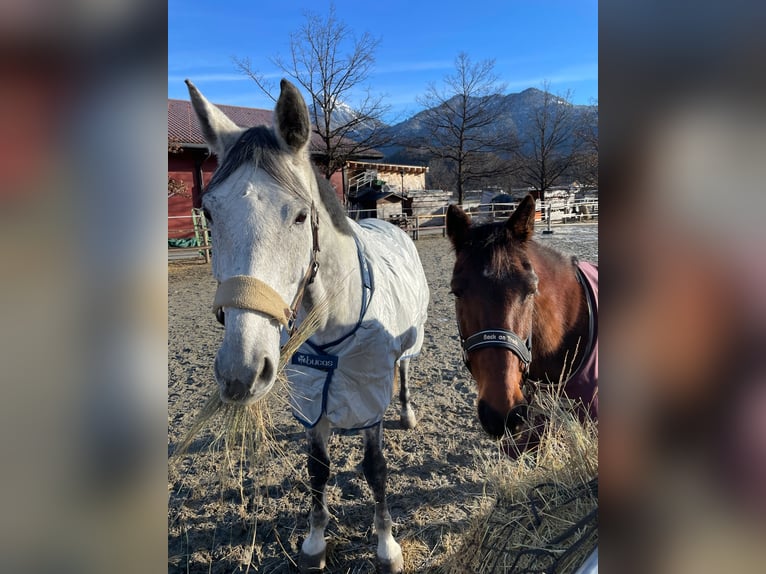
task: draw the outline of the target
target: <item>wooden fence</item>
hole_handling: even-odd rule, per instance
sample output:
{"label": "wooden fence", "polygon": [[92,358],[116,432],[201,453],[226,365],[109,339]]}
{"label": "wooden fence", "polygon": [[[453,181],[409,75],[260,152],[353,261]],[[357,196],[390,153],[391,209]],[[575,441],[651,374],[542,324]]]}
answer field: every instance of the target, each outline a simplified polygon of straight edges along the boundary
{"label": "wooden fence", "polygon": [[[546,202],[537,213],[536,219],[542,222],[547,222],[548,226],[587,221],[596,221],[598,217],[598,200],[578,200],[573,202]],[[410,215],[404,214],[396,214],[387,219],[404,230],[415,240],[428,236],[439,235],[446,236],[446,218],[447,204],[434,209],[434,213]],[[202,257],[209,263],[211,250],[210,233],[201,211],[194,209],[190,216],[173,216],[177,219],[185,218],[189,220],[189,228],[181,231],[187,235],[194,234],[195,246],[185,247],[169,247],[169,259],[196,257]],[[463,208],[471,215],[474,221],[482,223],[506,219],[518,205],[514,203],[507,204],[493,203],[468,205]],[[376,210],[355,210],[347,212],[352,219],[359,220],[376,216]]]}
{"label": "wooden fence", "polygon": [[[536,215],[536,220],[554,225],[587,221],[594,221],[598,219],[598,200],[577,200],[568,202],[558,202],[554,201],[543,203]],[[411,215],[404,214],[392,216],[388,220],[408,232],[415,241],[424,236],[439,234],[446,237],[446,218],[447,204],[436,207],[432,213]],[[479,223],[485,223],[507,218],[517,208],[517,203],[491,203],[489,204],[480,204],[464,205],[464,210],[471,215],[472,219]],[[356,210],[349,212],[349,216],[356,220],[375,216],[376,210]]]}
{"label": "wooden fence", "polygon": [[168,255],[168,259],[179,259],[193,257],[203,257],[206,263],[210,261],[210,253],[211,249],[210,232],[205,218],[201,209],[192,209],[190,216],[168,216],[169,220],[175,220],[188,221],[188,227],[175,228],[174,233],[186,239],[191,240],[188,236],[193,234],[193,241],[194,245],[185,247],[171,247],[169,238]]}

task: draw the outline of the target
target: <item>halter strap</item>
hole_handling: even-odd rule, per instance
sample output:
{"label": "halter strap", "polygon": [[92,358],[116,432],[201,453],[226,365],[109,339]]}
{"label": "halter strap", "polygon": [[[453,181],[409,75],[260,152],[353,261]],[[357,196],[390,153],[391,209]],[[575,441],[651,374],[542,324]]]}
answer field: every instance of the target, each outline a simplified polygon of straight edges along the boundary
{"label": "halter strap", "polygon": [[528,337],[526,342],[511,331],[503,329],[489,329],[480,331],[464,340],[462,344],[466,360],[468,354],[475,350],[488,347],[501,347],[509,350],[516,354],[526,367],[531,363],[531,341]]}
{"label": "halter strap", "polygon": [[241,275],[231,277],[218,285],[214,299],[213,310],[219,321],[223,324],[223,307],[230,307],[255,311],[263,313],[275,319],[281,324],[286,327],[290,335],[294,334],[296,327],[296,320],[307,286],[312,284],[316,277],[319,266],[317,255],[320,250],[318,228],[319,224],[318,213],[313,201],[311,207],[312,250],[310,262],[291,305],[287,305],[280,295],[266,283],[254,277]]}
{"label": "halter strap", "polygon": [[318,229],[319,225],[318,214],[314,203],[312,201],[311,208],[312,252],[309,265],[290,308],[290,314],[287,327],[289,335],[293,335],[297,328],[296,322],[298,313],[305,293],[306,287],[312,284],[316,277],[319,266],[317,255],[320,251]]}

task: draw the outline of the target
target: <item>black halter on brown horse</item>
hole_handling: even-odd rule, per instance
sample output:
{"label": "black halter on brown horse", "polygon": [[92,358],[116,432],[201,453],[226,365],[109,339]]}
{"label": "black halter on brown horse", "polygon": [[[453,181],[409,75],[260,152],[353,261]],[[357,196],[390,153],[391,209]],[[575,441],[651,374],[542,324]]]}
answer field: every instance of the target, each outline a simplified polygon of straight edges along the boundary
{"label": "black halter on brown horse", "polygon": [[507,221],[473,226],[469,215],[456,205],[450,205],[447,214],[447,232],[455,249],[456,260],[451,281],[451,290],[455,297],[457,322],[466,365],[478,384],[478,417],[486,433],[499,438],[510,432],[521,451],[536,444],[535,434],[529,431],[528,405],[537,385],[562,381],[564,394],[577,402],[580,419],[588,415],[597,419],[598,403],[597,319],[598,271],[595,265],[579,262],[533,240],[535,203],[531,195],[525,198]]}

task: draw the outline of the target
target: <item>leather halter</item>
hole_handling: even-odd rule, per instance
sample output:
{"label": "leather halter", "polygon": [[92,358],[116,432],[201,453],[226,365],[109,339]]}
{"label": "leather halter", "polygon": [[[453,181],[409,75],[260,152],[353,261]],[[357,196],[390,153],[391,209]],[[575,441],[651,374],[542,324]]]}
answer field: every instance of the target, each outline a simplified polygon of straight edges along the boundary
{"label": "leather halter", "polygon": [[318,213],[314,203],[312,201],[311,210],[312,250],[310,263],[301,281],[297,292],[290,306],[286,304],[282,298],[274,289],[264,282],[254,277],[240,275],[231,277],[219,284],[214,298],[213,311],[221,324],[225,324],[224,307],[230,307],[260,312],[276,320],[286,328],[289,335],[293,335],[297,327],[296,319],[307,287],[312,284],[316,277],[319,266],[317,255],[320,251],[318,229],[319,224]]}
{"label": "leather halter", "polygon": [[505,329],[489,329],[482,330],[464,339],[461,338],[461,343],[463,350],[463,358],[467,368],[470,369],[469,353],[475,350],[490,347],[499,347],[507,349],[514,353],[521,361],[524,366],[522,370],[527,371],[532,360],[531,351],[531,336],[523,340],[513,332]]}
{"label": "leather halter", "polygon": [[524,340],[515,333],[509,330],[501,328],[482,330],[466,338],[463,338],[458,321],[458,327],[465,366],[471,372],[469,353],[476,350],[492,347],[507,349],[512,352],[520,359],[522,367],[522,377],[520,388],[528,403],[536,391],[536,387],[529,379],[529,370],[532,359],[531,349],[532,345],[532,333]]}
{"label": "leather halter", "polygon": [[529,371],[529,366],[532,361],[532,333],[524,340],[515,333],[506,329],[484,329],[468,337],[463,338],[463,334],[460,330],[460,322],[458,322],[457,330],[460,337],[460,345],[463,350],[463,362],[470,373],[471,369],[471,362],[468,355],[473,351],[490,347],[499,347],[510,351],[519,358],[523,366],[524,379]]}

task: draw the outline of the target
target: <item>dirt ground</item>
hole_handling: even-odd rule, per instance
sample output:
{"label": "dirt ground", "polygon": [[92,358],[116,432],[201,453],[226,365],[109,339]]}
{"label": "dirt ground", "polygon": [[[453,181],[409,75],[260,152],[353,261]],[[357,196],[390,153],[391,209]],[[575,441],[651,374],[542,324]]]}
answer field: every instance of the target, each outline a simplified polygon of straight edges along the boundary
{"label": "dirt ground", "polygon": [[[435,572],[455,548],[475,512],[487,502],[485,472],[487,457],[497,453],[496,444],[482,433],[475,413],[476,389],[461,361],[452,300],[448,285],[454,257],[447,239],[437,237],[418,240],[417,247],[429,282],[431,299],[422,354],[411,363],[412,395],[419,421],[415,430],[399,430],[395,399],[384,418],[388,481],[388,499],[396,538],[402,546],[407,572]],[[304,431],[277,396],[270,398],[274,435],[283,455],[266,458],[247,470],[242,480],[231,476],[224,454],[208,451],[212,433],[203,429],[185,457],[168,457],[168,539],[169,574],[248,572],[297,572],[294,563],[307,530],[309,506]],[[209,310],[215,289],[209,266],[203,263],[169,264],[168,413],[168,454],[172,453],[213,386],[212,363],[224,331]],[[358,434],[333,434],[329,447],[332,468],[326,496],[332,517],[328,529],[328,572],[363,574],[374,571],[376,537],[372,530],[373,504],[361,470],[362,442]],[[536,239],[595,263],[598,259],[597,226],[591,223],[556,227],[553,235],[536,234]]]}

